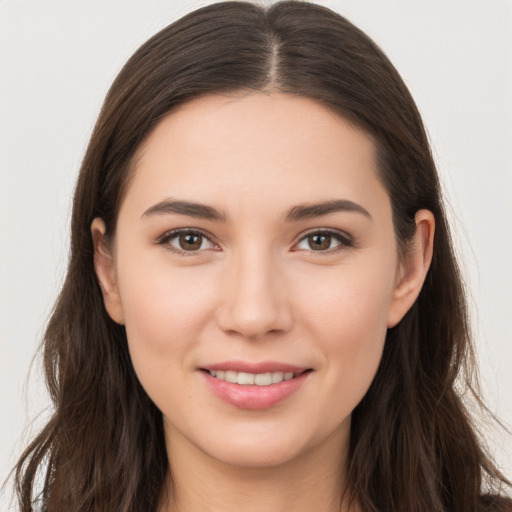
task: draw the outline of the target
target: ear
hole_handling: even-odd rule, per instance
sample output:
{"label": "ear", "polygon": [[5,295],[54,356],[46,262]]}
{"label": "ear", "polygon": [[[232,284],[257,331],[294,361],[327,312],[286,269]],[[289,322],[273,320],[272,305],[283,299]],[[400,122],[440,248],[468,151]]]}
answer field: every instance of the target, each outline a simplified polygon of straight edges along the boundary
{"label": "ear", "polygon": [[403,260],[400,264],[397,274],[396,283],[389,309],[388,316],[388,329],[398,324],[415,302],[421,290],[432,260],[435,225],[435,219],[431,211],[425,210],[419,210],[415,215],[416,231],[415,236],[407,248]]}
{"label": "ear", "polygon": [[117,278],[113,255],[111,250],[107,245],[105,238],[105,225],[102,219],[96,217],[91,224],[91,231],[94,249],[94,264],[95,270],[101,289],[106,310],[110,317],[118,324],[124,324],[124,317],[117,282]]}

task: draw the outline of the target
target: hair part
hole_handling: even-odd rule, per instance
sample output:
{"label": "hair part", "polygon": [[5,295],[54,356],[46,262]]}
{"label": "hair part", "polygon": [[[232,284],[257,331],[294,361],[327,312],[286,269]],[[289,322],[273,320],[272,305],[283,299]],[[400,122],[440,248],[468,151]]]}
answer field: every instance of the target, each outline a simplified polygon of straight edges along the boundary
{"label": "hair part", "polygon": [[[139,48],[123,68],[109,90],[85,155],[75,191],[71,227],[71,253],[66,279],[45,332],[43,349],[46,377],[55,415],[21,456],[15,475],[21,512],[30,512],[38,499],[46,512],[69,510],[76,512],[145,512],[156,509],[168,471],[161,414],[143,390],[131,364],[124,327],[114,323],[106,313],[94,268],[90,224],[98,216],[105,222],[107,237],[114,238],[117,216],[134,169],[138,151],[157,124],[179,106],[203,95],[264,91],[275,91],[314,99],[372,136],[377,148],[379,176],[390,196],[398,245],[404,249],[414,233],[414,214],[420,209],[429,209],[436,218],[436,237],[432,264],[419,298],[400,323],[388,332],[382,361],[368,393],[353,412],[347,490],[365,511],[425,512],[504,510],[510,502],[484,495],[486,482],[490,494],[498,494],[500,485],[510,485],[486,456],[455,384],[461,374],[468,386],[473,360],[464,290],[452,247],[435,166],[419,112],[398,73],[374,42],[345,18],[324,7],[300,1],[283,1],[266,8],[247,2],[221,2],[194,11],[159,32]],[[35,477],[45,464],[44,483],[39,491]]]}

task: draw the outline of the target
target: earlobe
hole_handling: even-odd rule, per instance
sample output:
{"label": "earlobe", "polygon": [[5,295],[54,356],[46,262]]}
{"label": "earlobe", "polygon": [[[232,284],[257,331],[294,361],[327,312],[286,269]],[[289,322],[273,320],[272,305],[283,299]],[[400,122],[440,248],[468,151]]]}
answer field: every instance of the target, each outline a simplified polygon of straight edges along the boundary
{"label": "earlobe", "polygon": [[421,290],[431,264],[433,251],[435,224],[435,219],[433,214],[428,210],[419,210],[415,215],[416,229],[415,236],[408,248],[397,274],[397,280],[390,306],[388,316],[388,329],[398,324],[416,300]]}
{"label": "earlobe", "polygon": [[94,249],[94,266],[96,274],[103,296],[104,305],[110,317],[118,324],[124,324],[124,317],[117,283],[117,279],[113,256],[110,249],[107,246],[105,238],[105,225],[102,219],[96,217],[91,224],[91,232]]}

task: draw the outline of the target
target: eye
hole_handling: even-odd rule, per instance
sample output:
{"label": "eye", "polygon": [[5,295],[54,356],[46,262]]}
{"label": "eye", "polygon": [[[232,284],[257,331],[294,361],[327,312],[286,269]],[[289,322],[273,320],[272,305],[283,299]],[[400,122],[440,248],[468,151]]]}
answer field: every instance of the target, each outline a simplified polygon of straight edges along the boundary
{"label": "eye", "polygon": [[200,231],[188,229],[181,229],[172,231],[165,234],[157,241],[159,245],[163,245],[169,250],[181,254],[198,252],[204,250],[210,250],[208,249],[218,250],[218,246],[210,240],[210,238]]}
{"label": "eye", "polygon": [[354,245],[352,239],[341,232],[327,230],[323,230],[309,233],[305,236],[295,245],[294,250],[303,250],[319,252],[334,252],[347,247],[351,247]]}

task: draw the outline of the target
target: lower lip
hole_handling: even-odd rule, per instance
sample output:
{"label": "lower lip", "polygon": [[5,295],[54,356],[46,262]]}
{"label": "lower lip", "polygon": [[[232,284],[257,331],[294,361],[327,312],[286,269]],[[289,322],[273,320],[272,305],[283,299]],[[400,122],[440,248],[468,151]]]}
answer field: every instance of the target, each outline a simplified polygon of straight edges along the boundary
{"label": "lower lip", "polygon": [[216,396],[229,404],[242,409],[258,410],[270,408],[278,404],[298,390],[307,378],[310,372],[305,372],[298,376],[288,380],[266,386],[248,385],[241,385],[225,381],[214,377],[206,372],[202,372],[205,377],[208,384]]}

